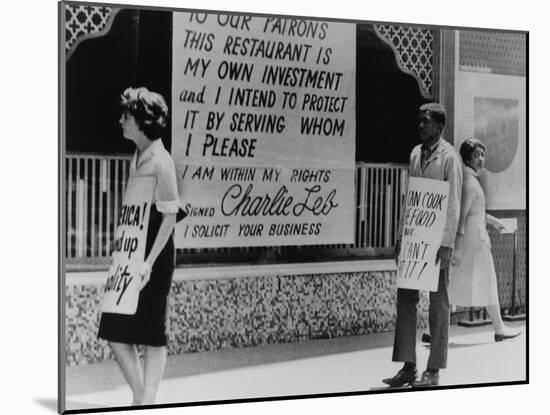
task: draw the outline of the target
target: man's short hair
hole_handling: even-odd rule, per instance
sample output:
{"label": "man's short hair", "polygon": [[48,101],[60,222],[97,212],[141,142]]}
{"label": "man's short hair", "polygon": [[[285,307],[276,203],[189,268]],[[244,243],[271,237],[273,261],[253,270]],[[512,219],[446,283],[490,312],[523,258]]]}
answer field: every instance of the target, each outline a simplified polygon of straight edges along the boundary
{"label": "man's short hair", "polygon": [[447,116],[445,108],[439,103],[431,102],[432,103],[427,103],[420,106],[419,111],[422,112],[428,112],[433,119],[440,124],[445,125]]}

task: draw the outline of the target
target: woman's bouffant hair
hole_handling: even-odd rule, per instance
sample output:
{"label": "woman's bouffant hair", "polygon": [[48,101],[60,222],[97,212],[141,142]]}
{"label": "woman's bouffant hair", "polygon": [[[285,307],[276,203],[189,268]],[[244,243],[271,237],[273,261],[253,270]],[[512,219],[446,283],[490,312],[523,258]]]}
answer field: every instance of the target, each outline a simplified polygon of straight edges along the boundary
{"label": "woman's bouffant hair", "polygon": [[123,112],[127,112],[133,115],[141,131],[151,140],[159,139],[159,134],[166,125],[168,116],[168,107],[164,98],[158,93],[151,91],[144,87],[135,88],[129,87],[121,95],[121,107]]}
{"label": "woman's bouffant hair", "polygon": [[462,160],[464,164],[468,164],[470,162],[473,152],[478,148],[482,148],[485,152],[486,148],[483,142],[478,139],[474,138],[467,138],[462,144],[460,148],[460,153]]}

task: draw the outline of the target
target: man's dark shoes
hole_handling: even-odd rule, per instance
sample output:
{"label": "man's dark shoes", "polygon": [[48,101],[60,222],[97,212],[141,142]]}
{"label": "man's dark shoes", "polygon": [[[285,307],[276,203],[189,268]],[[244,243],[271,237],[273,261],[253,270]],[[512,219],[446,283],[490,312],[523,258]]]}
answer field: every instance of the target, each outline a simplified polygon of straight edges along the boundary
{"label": "man's dark shoes", "polygon": [[514,338],[520,335],[521,334],[521,330],[517,332],[512,334],[495,334],[494,336],[495,342],[500,342],[505,340]]}
{"label": "man's dark shoes", "polygon": [[408,384],[412,386],[416,380],[417,372],[416,368],[402,368],[394,377],[390,378],[383,379],[383,382],[391,387],[400,387]]}
{"label": "man's dark shoes", "polygon": [[414,383],[415,388],[416,387],[427,387],[438,386],[439,384],[439,373],[437,372],[433,372],[427,370],[427,371],[423,372],[422,376],[420,381]]}

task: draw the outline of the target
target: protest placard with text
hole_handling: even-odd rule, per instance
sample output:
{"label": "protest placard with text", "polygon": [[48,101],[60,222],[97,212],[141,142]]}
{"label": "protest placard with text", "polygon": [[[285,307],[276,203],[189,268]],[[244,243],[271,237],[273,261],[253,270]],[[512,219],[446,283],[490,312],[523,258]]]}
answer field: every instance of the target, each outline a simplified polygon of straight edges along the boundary
{"label": "protest placard with text", "polygon": [[448,182],[416,177],[411,177],[408,184],[401,239],[401,247],[398,260],[397,287],[431,291],[437,291],[439,276],[440,264],[436,262],[436,255],[441,243],[446,222],[449,186]]}
{"label": "protest placard with text", "polygon": [[122,314],[134,314],[137,306],[141,282],[138,272],[144,259],[150,210],[156,178],[148,177],[133,177],[129,179],[123,199],[122,205],[117,223],[117,227],[113,243],[112,264],[109,270],[104,292],[102,312],[106,312]]}

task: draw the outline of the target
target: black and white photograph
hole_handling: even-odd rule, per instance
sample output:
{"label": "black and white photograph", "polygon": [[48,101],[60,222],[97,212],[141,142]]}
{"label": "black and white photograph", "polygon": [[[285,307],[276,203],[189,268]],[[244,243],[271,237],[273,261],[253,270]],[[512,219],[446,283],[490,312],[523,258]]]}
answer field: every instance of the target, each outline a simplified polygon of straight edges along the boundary
{"label": "black and white photograph", "polygon": [[272,400],[315,400],[363,395],[364,400],[390,394],[395,399],[420,393],[427,398],[453,388],[458,401],[465,388],[502,388],[529,384],[529,137],[529,71],[530,35],[528,27],[452,26],[432,20],[407,23],[353,16],[235,11],[229,2],[223,10],[159,4],[140,5],[63,1],[58,3],[59,49],[59,412],[69,413],[231,403],[251,404]]}

